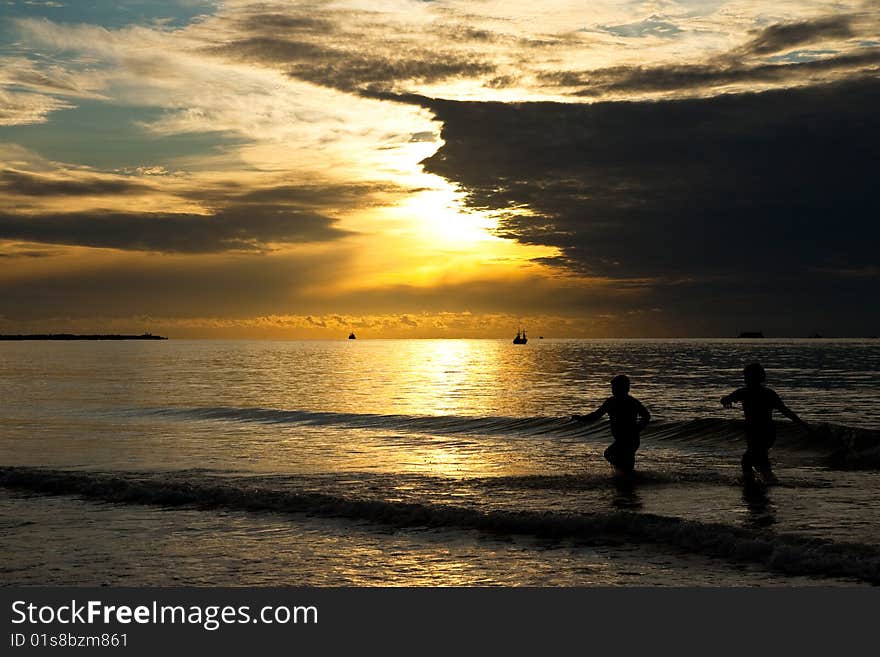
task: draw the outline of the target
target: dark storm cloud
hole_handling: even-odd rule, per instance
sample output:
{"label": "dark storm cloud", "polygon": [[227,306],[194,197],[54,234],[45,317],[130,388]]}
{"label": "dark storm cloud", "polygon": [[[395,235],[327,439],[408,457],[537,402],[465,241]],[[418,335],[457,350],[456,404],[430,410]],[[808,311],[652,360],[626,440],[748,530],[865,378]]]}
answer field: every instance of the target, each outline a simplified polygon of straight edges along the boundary
{"label": "dark storm cloud", "polygon": [[[511,213],[501,222],[500,233],[524,243],[558,246],[563,256],[553,263],[562,268],[624,280],[651,279],[656,297],[668,304],[719,312],[728,305],[719,298],[746,299],[752,308],[758,295],[770,306],[788,303],[798,286],[812,287],[820,297],[797,296],[803,313],[850,299],[849,312],[877,318],[876,280],[838,275],[847,271],[875,271],[880,261],[880,202],[876,190],[876,164],[880,158],[880,80],[872,79],[798,89],[663,102],[601,103],[577,106],[551,103],[511,104],[422,100],[443,123],[444,146],[424,163],[427,170],[462,184],[472,206],[501,210],[527,205],[536,216]],[[860,302],[853,300],[870,289],[875,290]]]}
{"label": "dark storm cloud", "polygon": [[762,30],[740,49],[744,52],[765,55],[818,41],[830,39],[844,39],[854,36],[852,24],[854,16],[846,15],[838,15],[819,18],[812,20],[772,25]]}
{"label": "dark storm cloud", "polygon": [[332,226],[332,220],[315,213],[275,207],[232,206],[207,216],[181,213],[133,213],[102,211],[87,211],[67,213],[45,213],[34,216],[17,215],[0,212],[0,239],[128,250],[188,253],[208,253],[226,251],[262,251],[272,242],[291,243],[325,241],[337,239],[347,233]]}
{"label": "dark storm cloud", "polygon": [[150,187],[141,183],[118,178],[87,177],[74,179],[61,179],[8,169],[0,171],[0,192],[4,191],[15,194],[34,197],[55,196],[74,196],[135,194],[150,191]]}

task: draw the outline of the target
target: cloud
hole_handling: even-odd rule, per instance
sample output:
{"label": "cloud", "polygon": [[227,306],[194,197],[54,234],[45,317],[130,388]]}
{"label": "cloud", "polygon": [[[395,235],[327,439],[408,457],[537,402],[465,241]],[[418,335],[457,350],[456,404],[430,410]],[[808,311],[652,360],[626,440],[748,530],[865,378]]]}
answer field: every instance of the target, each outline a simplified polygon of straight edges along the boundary
{"label": "cloud", "polygon": [[[662,102],[619,102],[577,106],[553,103],[500,104],[423,100],[442,121],[444,146],[423,164],[429,170],[464,186],[470,206],[502,212],[515,208],[531,212],[510,212],[500,225],[501,235],[521,242],[559,247],[562,257],[549,261],[562,269],[628,281],[643,280],[666,302],[696,311],[695,299],[703,299],[705,312],[724,312],[722,293],[754,300],[756,295],[790,294],[796,284],[811,285],[827,297],[799,298],[801,312],[841,300],[854,288],[841,277],[818,271],[839,262],[843,268],[864,270],[880,263],[875,244],[880,243],[880,200],[874,191],[875,164],[880,156],[880,80],[869,77],[863,80],[797,89]],[[848,308],[849,317],[865,312],[861,303]]]}
{"label": "cloud", "polygon": [[451,7],[416,6],[404,3],[367,9],[355,2],[322,7],[318,16],[310,3],[257,3],[231,6],[221,21],[228,36],[221,43],[205,46],[203,52],[230,60],[261,64],[278,68],[291,77],[319,85],[348,92],[407,90],[414,86],[423,87],[464,79],[475,80],[492,77],[497,67],[497,48],[531,45],[532,39],[483,27],[487,20],[470,15],[462,17]]}
{"label": "cloud", "polygon": [[22,125],[44,123],[51,112],[72,107],[68,102],[47,95],[34,93],[6,91],[0,87],[0,126]]}
{"label": "cloud", "polygon": [[336,23],[330,20],[309,15],[290,15],[279,11],[248,14],[237,21],[236,28],[247,33],[253,32],[267,34],[276,34],[280,33],[291,34],[329,34],[336,31]]}
{"label": "cloud", "polygon": [[[276,204],[280,207],[296,206],[302,208],[329,210],[348,210],[380,205],[389,198],[400,198],[422,190],[414,188],[406,188],[382,182],[342,184],[328,182],[323,184],[279,185],[256,188],[251,186],[237,190],[233,187],[226,190],[237,205],[251,205]],[[217,194],[216,190],[208,195],[208,199]]]}
{"label": "cloud", "polygon": [[8,169],[0,169],[0,191],[18,195],[39,197],[50,196],[125,195],[149,191],[151,187],[131,179],[120,177],[113,178],[91,175],[80,178],[64,178]]}
{"label": "cloud", "polygon": [[104,85],[104,81],[99,73],[87,70],[72,71],[63,66],[45,61],[34,60],[23,57],[0,57],[0,86],[13,87],[46,94],[57,94],[68,97],[85,98],[104,98],[99,92]]}
{"label": "cloud", "polygon": [[[432,97],[497,92],[496,98],[529,98],[554,92],[553,86],[578,87],[580,96],[600,97],[700,90],[708,94],[721,86],[759,84],[782,87],[802,83],[807,76],[829,76],[877,66],[877,55],[859,47],[857,37],[877,34],[878,14],[860,8],[856,2],[837,5],[834,14],[818,15],[766,8],[767,15],[785,15],[788,20],[756,28],[755,8],[731,3],[710,3],[697,9],[670,5],[642,20],[617,22],[601,18],[632,16],[632,6],[598,7],[591,17],[598,22],[579,28],[584,13],[566,5],[548,7],[546,16],[536,20],[528,4],[486,2],[477,7],[454,2],[438,6],[389,3],[369,12],[357,3],[324,7],[319,15],[303,3],[239,3],[223,15],[228,37],[203,51],[227,58],[274,67],[297,79],[349,92],[421,93]],[[830,57],[817,61],[787,63],[760,61],[762,57],[813,43],[835,44]],[[627,50],[634,38],[641,39],[638,65]],[[590,68],[576,68],[583,61],[595,62]],[[611,66],[595,64],[618,61],[623,63]]]}
{"label": "cloud", "polygon": [[354,210],[381,205],[407,195],[413,190],[384,182],[337,183],[320,181],[292,184],[275,174],[249,174],[232,181],[216,174],[201,176],[160,171],[158,177],[149,169],[136,175],[111,174],[29,158],[30,154],[12,150],[9,154],[23,159],[18,163],[36,171],[0,167],[0,197],[7,199],[6,207],[0,211],[0,239],[75,246],[197,254],[230,251],[264,252],[277,246],[334,241],[352,233],[337,226],[338,217]]}
{"label": "cloud", "polygon": [[789,86],[812,81],[816,77],[832,80],[859,76],[880,66],[880,48],[865,48],[850,53],[830,56],[819,59],[789,63],[769,63],[749,64],[727,56],[716,58],[712,63],[698,64],[672,64],[652,66],[617,66],[581,72],[552,72],[540,74],[542,80],[567,87],[579,87],[575,95],[590,97],[599,97],[614,93],[639,94],[659,92],[701,90],[706,94],[719,87],[731,85],[764,84]]}
{"label": "cloud", "polygon": [[[93,26],[58,25],[46,20],[16,20],[17,29],[31,41],[57,51],[87,52],[123,70],[71,70],[45,64],[18,74],[40,88],[69,93],[90,94],[125,91],[125,96],[163,98],[159,104],[175,112],[152,126],[166,132],[205,131],[210,124],[253,136],[253,128],[263,125],[264,114],[277,117],[281,111],[303,115],[312,108],[302,108],[304,95],[275,94],[269,103],[254,76],[260,68],[311,84],[348,93],[373,94],[377,92],[418,93],[431,96],[471,98],[478,94],[513,101],[560,94],[558,87],[575,87],[582,97],[615,97],[662,92],[713,92],[719,86],[758,84],[773,86],[799,84],[804,76],[831,76],[878,65],[875,56],[859,51],[858,36],[876,34],[877,15],[844,2],[836,15],[799,18],[799,12],[766,12],[792,18],[757,30],[747,8],[711,6],[707,11],[683,11],[681,7],[637,21],[601,20],[630,16],[632,8],[608,6],[594,11],[595,24],[579,29],[584,13],[570,6],[559,6],[537,21],[528,4],[486,2],[477,7],[455,2],[439,5],[390,2],[367,10],[358,2],[323,5],[318,13],[312,3],[229,2],[214,15],[179,30],[132,27],[114,30]],[[818,42],[836,44],[833,55],[820,62],[794,62],[801,67],[754,59],[793,47]],[[662,37],[645,39],[636,65],[623,37]],[[257,118],[252,125],[235,118],[248,106]],[[129,74],[138,77],[140,85],[127,79]]]}
{"label": "cloud", "polygon": [[[643,5],[598,3],[587,15],[578,3],[497,2],[412,3],[408,1],[308,3],[227,1],[215,13],[184,26],[164,24],[117,29],[35,20],[15,22],[26,59],[0,73],[0,123],[53,121],[53,125],[13,133],[48,159],[32,166],[16,154],[0,178],[0,237],[29,243],[3,249],[22,277],[0,289],[0,300],[35,313],[137,313],[305,317],[327,326],[334,310],[382,318],[382,325],[421,331],[444,309],[505,314],[513,311],[637,317],[646,331],[618,325],[618,334],[657,332],[658,320],[646,309],[663,308],[666,329],[712,312],[718,328],[754,311],[799,317],[811,300],[796,288],[798,281],[841,316],[852,316],[876,278],[876,230],[863,217],[877,212],[867,171],[876,159],[877,93],[869,77],[879,70],[872,6],[858,15],[852,2],[835,3],[836,18],[793,3],[654,2]],[[425,166],[465,189],[468,203],[503,217],[498,233],[520,244],[545,245],[531,250],[505,243],[522,253],[561,253],[522,273],[520,260],[489,256],[460,267],[451,252],[468,248],[446,217],[468,223],[491,215],[457,213],[458,200],[432,203],[422,189],[456,190],[417,166],[445,142]],[[90,142],[111,131],[86,111],[50,114],[83,98],[99,98],[107,121],[124,139],[106,145],[118,158],[94,161]],[[54,271],[63,260],[112,257],[130,260],[116,269]],[[53,163],[53,159],[76,160],[73,150],[51,151],[66,133],[75,132],[83,161],[108,171]],[[798,86],[806,88],[767,95],[738,92]],[[438,99],[502,99],[515,104],[442,101]],[[280,253],[304,253],[282,264]],[[418,284],[388,287],[411,276]],[[40,244],[62,244],[51,255]],[[558,278],[546,283],[547,265]]]}
{"label": "cloud", "polygon": [[496,66],[473,55],[463,56],[452,51],[438,52],[416,47],[410,47],[385,50],[375,45],[371,48],[362,43],[341,46],[263,36],[255,36],[208,48],[205,52],[237,60],[282,66],[289,76],[344,91],[393,89],[404,83],[433,83],[453,77],[472,77],[493,72]]}
{"label": "cloud", "polygon": [[[670,60],[636,64],[628,63],[582,70],[564,69],[539,71],[537,77],[541,82],[576,89],[573,95],[591,98],[641,97],[659,93],[682,96],[715,94],[721,91],[782,87],[861,76],[880,67],[880,49],[857,39],[859,35],[874,34],[880,26],[878,14],[850,13],[821,16],[805,20],[777,23],[750,31],[752,36],[741,44],[717,53],[702,51],[683,61],[680,56]],[[653,34],[651,25],[663,26],[655,16],[645,21],[606,29],[623,36],[637,37]],[[796,47],[816,43],[824,44],[823,50],[802,50],[792,57],[770,56]],[[667,32],[666,36],[675,36],[684,30]]]}
{"label": "cloud", "polygon": [[846,39],[855,35],[852,15],[837,15],[833,16],[825,16],[811,20],[774,24],[763,29],[751,40],[742,46],[741,51],[747,53],[762,55],[770,54],[806,44],[832,39]]}
{"label": "cloud", "polygon": [[333,221],[324,216],[310,212],[272,206],[230,206],[210,215],[178,213],[128,213],[97,210],[65,213],[45,213],[32,216],[0,212],[0,239],[128,250],[194,254],[227,251],[264,251],[273,243],[311,243],[338,239],[348,233],[333,226]]}

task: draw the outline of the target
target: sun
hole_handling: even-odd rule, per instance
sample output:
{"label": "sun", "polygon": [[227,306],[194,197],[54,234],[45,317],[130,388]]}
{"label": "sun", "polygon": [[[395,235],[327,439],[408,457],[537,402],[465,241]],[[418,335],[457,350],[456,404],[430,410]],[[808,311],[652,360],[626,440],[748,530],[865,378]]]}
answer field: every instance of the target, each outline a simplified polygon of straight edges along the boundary
{"label": "sun", "polygon": [[483,243],[504,241],[492,232],[497,228],[497,220],[482,212],[468,209],[465,204],[465,193],[448,183],[439,188],[420,191],[414,194],[395,208],[394,212],[407,220],[416,236],[440,249],[454,249],[469,250]]}

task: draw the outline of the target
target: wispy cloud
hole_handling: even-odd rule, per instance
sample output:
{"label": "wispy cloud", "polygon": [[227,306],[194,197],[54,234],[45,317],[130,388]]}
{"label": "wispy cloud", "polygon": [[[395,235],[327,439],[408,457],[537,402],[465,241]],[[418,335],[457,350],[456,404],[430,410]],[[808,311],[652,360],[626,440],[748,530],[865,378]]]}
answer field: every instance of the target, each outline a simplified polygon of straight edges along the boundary
{"label": "wispy cloud", "polygon": [[33,93],[6,91],[0,88],[0,126],[22,125],[44,123],[52,112],[71,107],[69,103],[61,99],[46,95]]}

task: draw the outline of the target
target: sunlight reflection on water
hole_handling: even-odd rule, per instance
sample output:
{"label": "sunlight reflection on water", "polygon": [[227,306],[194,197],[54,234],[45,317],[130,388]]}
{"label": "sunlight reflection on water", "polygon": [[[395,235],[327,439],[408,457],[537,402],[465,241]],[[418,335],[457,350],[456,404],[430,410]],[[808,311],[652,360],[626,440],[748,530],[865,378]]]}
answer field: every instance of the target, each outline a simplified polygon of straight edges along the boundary
{"label": "sunlight reflection on water", "polygon": [[[542,514],[649,513],[758,531],[777,531],[877,545],[874,471],[844,473],[827,470],[822,455],[785,428],[774,453],[784,486],[757,497],[746,495],[737,481],[742,438],[735,422],[684,423],[695,418],[740,416],[720,409],[717,397],[738,385],[742,364],[760,359],[770,372],[770,382],[806,420],[877,426],[880,352],[877,341],[532,341],[523,348],[504,340],[345,341],[327,342],[8,343],[0,345],[0,397],[5,401],[0,428],[0,466],[35,466],[76,471],[100,484],[101,473],[150,481],[150,491],[176,481],[185,486],[231,486],[233,496],[317,493],[344,507],[351,498],[381,505],[416,504],[444,516],[447,506],[479,513],[527,511]],[[255,564],[235,582],[269,583],[273,572],[287,572],[267,546],[311,555],[299,565],[313,583],[446,583],[674,583],[750,581],[743,571],[646,548],[600,551],[554,545],[544,559],[535,538],[523,549],[483,541],[455,528],[436,535],[390,534],[318,522],[298,543],[272,527],[309,521],[230,514],[250,532],[269,533],[229,562]],[[60,506],[71,515],[52,519],[60,537],[83,548],[99,535],[83,530],[83,518],[107,513],[133,533],[131,550],[151,532],[203,531],[200,548],[181,551],[181,542],[164,543],[147,571],[126,560],[122,550],[111,550],[108,559],[126,563],[113,582],[227,582],[223,564],[198,569],[198,555],[244,539],[215,523],[213,513],[106,507],[100,513],[87,504],[16,497],[7,503],[10,519]],[[648,479],[629,489],[614,485],[601,455],[610,438],[605,423],[588,428],[568,422],[568,415],[595,407],[608,395],[608,379],[622,370],[633,378],[633,394],[644,401],[660,421],[645,434],[637,465]],[[95,583],[101,573],[75,561],[55,563],[61,581]],[[167,572],[163,558],[187,561],[178,578],[154,580],[149,572]],[[24,563],[14,581],[38,581],[46,572]],[[31,531],[10,538],[19,554],[35,548]],[[349,573],[344,555],[360,555]],[[328,562],[336,569],[333,578],[320,575]]]}

